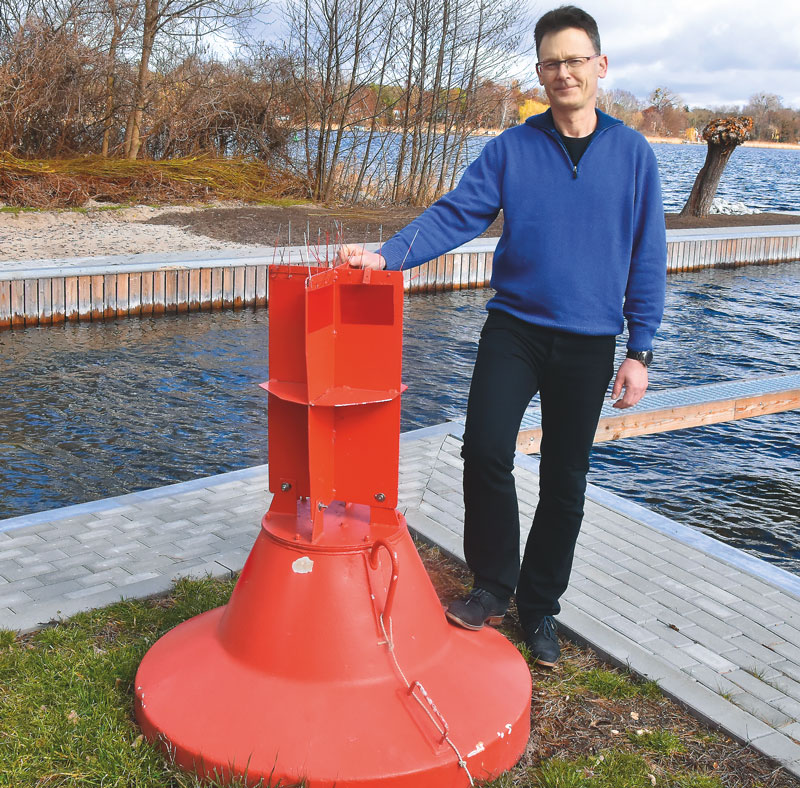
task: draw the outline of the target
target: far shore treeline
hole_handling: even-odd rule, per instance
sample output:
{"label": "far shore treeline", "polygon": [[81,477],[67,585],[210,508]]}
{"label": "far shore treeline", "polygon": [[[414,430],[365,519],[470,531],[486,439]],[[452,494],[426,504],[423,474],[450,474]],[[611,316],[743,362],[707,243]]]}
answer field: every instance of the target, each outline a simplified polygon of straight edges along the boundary
{"label": "far shore treeline", "polygon": [[[270,196],[346,202],[376,201],[423,205],[451,188],[469,156],[466,144],[475,133],[496,133],[547,107],[532,73],[520,73],[520,62],[530,63],[532,22],[524,4],[510,0],[283,0],[14,0],[2,0],[0,16],[0,201],[15,203],[14,188],[49,169],[43,160],[65,162],[59,172],[86,172],[100,179],[113,177],[114,162],[129,162],[119,177],[135,177],[134,160],[164,161],[231,158],[248,167],[248,183],[270,182]],[[645,134],[692,141],[712,116],[746,114],[754,119],[753,139],[794,143],[800,140],[800,111],[783,107],[781,98],[765,92],[753,96],[745,107],[690,108],[666,86],[656,86],[647,98],[617,89],[602,92],[599,106]]]}

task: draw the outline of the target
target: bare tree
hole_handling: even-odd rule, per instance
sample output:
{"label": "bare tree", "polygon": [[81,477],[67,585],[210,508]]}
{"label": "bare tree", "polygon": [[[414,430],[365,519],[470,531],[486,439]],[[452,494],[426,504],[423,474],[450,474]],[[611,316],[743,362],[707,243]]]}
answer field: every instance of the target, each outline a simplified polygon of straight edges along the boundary
{"label": "bare tree", "polygon": [[[479,126],[478,88],[482,80],[510,81],[514,75],[510,65],[520,50],[521,38],[519,30],[526,28],[520,7],[505,0],[490,5],[486,0],[430,0],[420,0],[425,6],[417,49],[416,70],[412,73],[413,83],[405,87],[420,96],[420,110],[406,119],[411,131],[406,133],[411,153],[407,168],[397,167],[395,196],[415,204],[424,204],[452,186],[466,156],[469,137]],[[441,42],[436,50],[436,69],[425,69],[425,41]],[[408,40],[404,48],[411,51],[413,62],[415,50]],[[494,96],[500,103],[505,99],[499,92]],[[435,182],[431,177],[433,172],[438,174]]]}
{"label": "bare tree", "polygon": [[304,166],[316,199],[328,200],[335,197],[354,200],[368,196],[422,203],[451,186],[464,155],[467,136],[480,125],[482,113],[491,99],[499,106],[505,101],[504,91],[480,91],[487,80],[510,81],[508,64],[520,38],[514,25],[519,19],[518,6],[507,0],[489,4],[488,0],[359,0],[345,7],[342,0],[303,0],[287,8],[292,33],[291,52],[295,63],[296,85],[304,112],[297,120],[304,133]]}
{"label": "bare tree", "polygon": [[104,6],[100,8],[99,16],[106,22],[109,29],[107,48],[105,87],[105,107],[104,124],[101,151],[102,157],[107,157],[109,153],[114,123],[115,109],[115,96],[117,84],[118,52],[128,32],[136,21],[140,10],[140,0],[103,0]]}
{"label": "bare tree", "polygon": [[661,86],[655,88],[650,94],[649,99],[651,103],[659,112],[663,112],[668,107],[677,107],[683,105],[683,99],[668,87]]}
{"label": "bare tree", "polygon": [[102,116],[100,83],[97,78],[102,68],[102,57],[85,41],[91,21],[84,9],[76,4],[59,6],[44,4],[37,7],[17,7],[14,16],[6,15],[6,40],[0,51],[0,147],[16,154],[45,156],[69,154],[85,148],[97,135],[97,122],[89,119]]}
{"label": "bare tree", "polygon": [[621,120],[628,125],[634,128],[640,128],[642,124],[642,110],[645,104],[632,93],[623,89],[616,88],[609,90],[600,90],[598,97],[598,105],[601,110]]}
{"label": "bare tree", "polygon": [[124,155],[131,160],[137,158],[141,145],[142,121],[148,97],[149,66],[158,38],[163,35],[173,39],[187,38],[196,40],[206,35],[221,35],[237,25],[250,19],[264,4],[266,0],[139,0],[142,4],[138,64],[133,89],[133,103],[127,119],[124,142]]}
{"label": "bare tree", "polygon": [[285,165],[284,151],[289,132],[287,106],[284,93],[291,83],[288,62],[266,49],[262,47],[248,57],[222,62],[191,56],[169,71],[156,73],[154,80],[153,97],[149,107],[149,133],[143,147],[148,157],[167,158],[209,153],[219,157],[244,156],[273,164],[280,168]]}
{"label": "bare tree", "polygon": [[778,117],[783,106],[781,97],[771,93],[761,92],[751,96],[743,111],[753,118],[753,136],[759,139],[770,140],[779,136],[779,124]]}
{"label": "bare tree", "polygon": [[305,171],[316,199],[328,200],[344,177],[353,177],[356,164],[355,149],[364,144],[359,133],[360,127],[369,122],[373,132],[367,144],[370,149],[375,138],[373,120],[380,111],[376,100],[365,105],[365,90],[373,81],[382,86],[387,64],[396,53],[390,42],[396,8],[387,0],[358,0],[353,4],[338,0],[302,0],[286,8],[287,22],[291,31],[290,52],[295,64],[295,84],[301,116],[297,119],[303,128],[303,151]]}

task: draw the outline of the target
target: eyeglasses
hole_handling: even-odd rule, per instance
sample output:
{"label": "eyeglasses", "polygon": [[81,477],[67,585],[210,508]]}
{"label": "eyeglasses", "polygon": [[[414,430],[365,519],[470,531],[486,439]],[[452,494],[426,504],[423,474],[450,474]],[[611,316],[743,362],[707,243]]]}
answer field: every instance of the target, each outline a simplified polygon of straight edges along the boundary
{"label": "eyeglasses", "polygon": [[580,71],[587,65],[590,60],[602,56],[598,53],[591,56],[572,57],[568,59],[537,62],[536,67],[539,72],[551,76],[556,75],[560,70],[562,64],[566,66],[567,70],[571,73],[575,73]]}

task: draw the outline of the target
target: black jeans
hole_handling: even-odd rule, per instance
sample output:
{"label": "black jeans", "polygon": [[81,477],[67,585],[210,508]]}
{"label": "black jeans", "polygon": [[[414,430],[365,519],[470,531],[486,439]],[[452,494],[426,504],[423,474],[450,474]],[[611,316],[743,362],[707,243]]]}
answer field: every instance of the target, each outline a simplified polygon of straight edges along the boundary
{"label": "black jeans", "polygon": [[[586,336],[556,331],[529,324],[499,310],[491,310],[482,331],[469,396],[462,456],[464,460],[465,556],[476,586],[508,599],[515,591],[522,627],[535,627],[542,617],[560,612],[558,600],[568,586],[575,546],[582,521],[589,457],[603,399],[613,372],[615,336]],[[513,471],[516,440],[524,412],[537,390],[541,397],[542,423],[539,500],[521,567],[519,514]]]}

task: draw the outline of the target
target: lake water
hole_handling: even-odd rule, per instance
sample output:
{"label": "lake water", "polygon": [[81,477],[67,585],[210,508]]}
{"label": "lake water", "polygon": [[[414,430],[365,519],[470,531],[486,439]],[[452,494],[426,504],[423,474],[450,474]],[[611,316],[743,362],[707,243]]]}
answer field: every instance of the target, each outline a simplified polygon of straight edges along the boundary
{"label": "lake water", "polygon": [[[748,207],[762,211],[800,211],[800,149],[757,148],[740,146],[733,153],[723,173],[716,196],[735,202],[743,201]],[[704,164],[707,148],[706,144],[681,144],[653,143],[653,148],[659,165],[665,209],[669,212],[679,212],[687,200],[697,174]],[[461,171],[476,158],[491,137],[475,136],[467,139],[467,154],[461,166]],[[385,134],[383,139],[390,170],[394,164],[398,134]],[[355,147],[360,150],[359,143]]]}
{"label": "lake water", "polygon": [[[733,153],[723,173],[716,196],[735,202],[744,202],[748,207],[762,211],[800,211],[800,150],[744,147],[739,147]],[[675,144],[656,143],[652,146],[659,164],[665,208],[669,212],[679,212],[687,200],[697,174],[704,164],[707,149],[705,145]]]}
{"label": "lake water", "polygon": [[[21,329],[0,333],[0,518],[96,499],[267,462],[266,395],[256,384],[267,379],[267,310],[243,310]],[[737,422],[597,445],[591,481],[789,569],[800,572],[800,465],[800,411]],[[775,266],[698,272],[669,277],[666,318],[659,334],[651,380],[655,389],[798,371],[797,338],[800,334],[800,262]],[[403,379],[410,385],[403,399],[402,426],[405,431],[463,415],[477,339],[490,290],[414,296],[406,299]]]}
{"label": "lake water", "polygon": [[[723,173],[717,193],[718,197],[734,202],[744,202],[748,207],[762,211],[800,211],[800,150],[764,148],[739,147],[733,153]],[[704,164],[707,149],[707,145],[653,143],[652,147],[659,165],[665,210],[669,212],[679,212],[683,207],[690,193],[697,174]]]}
{"label": "lake water", "polygon": [[[740,146],[733,153],[726,167],[719,185],[717,196],[733,202],[743,201],[748,207],[762,211],[800,211],[800,149],[753,148]],[[665,208],[669,212],[679,212],[688,198],[695,179],[705,160],[707,148],[706,144],[680,144],[654,143],[652,146],[659,164]],[[392,132],[384,132],[377,137],[384,151],[374,164],[374,171],[383,173],[383,155],[389,172],[394,172],[400,136]],[[492,137],[472,136],[467,139],[467,150],[460,167],[461,172],[476,157]],[[357,154],[355,158],[360,165],[360,155],[365,149],[365,133],[358,131],[345,140],[346,149],[352,148]],[[299,157],[299,148],[295,148],[294,155]]]}

